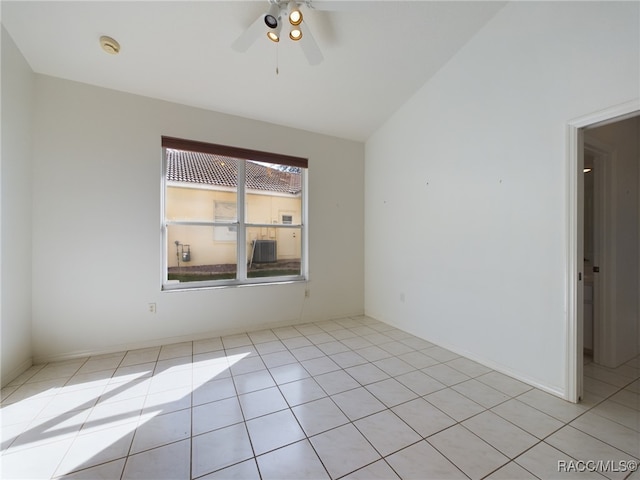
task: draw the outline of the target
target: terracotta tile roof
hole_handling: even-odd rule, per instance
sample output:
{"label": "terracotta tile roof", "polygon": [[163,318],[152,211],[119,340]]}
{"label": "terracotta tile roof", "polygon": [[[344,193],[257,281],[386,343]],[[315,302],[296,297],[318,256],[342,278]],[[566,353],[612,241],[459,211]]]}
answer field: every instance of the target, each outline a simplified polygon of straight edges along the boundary
{"label": "terracotta tile roof", "polygon": [[[171,181],[232,187],[237,187],[236,169],[237,159],[218,155],[171,149],[167,149],[167,180]],[[271,191],[293,194],[298,194],[301,190],[301,172],[282,171],[264,164],[250,161],[246,164],[247,179],[245,184],[248,189]]]}

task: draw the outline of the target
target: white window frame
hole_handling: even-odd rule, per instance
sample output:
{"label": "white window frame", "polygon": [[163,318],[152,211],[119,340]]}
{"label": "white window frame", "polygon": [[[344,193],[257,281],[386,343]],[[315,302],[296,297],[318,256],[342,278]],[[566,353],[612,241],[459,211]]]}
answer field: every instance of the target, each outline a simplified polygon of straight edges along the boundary
{"label": "white window frame", "polygon": [[[161,207],[162,267],[162,280],[161,289],[165,291],[180,291],[207,288],[217,288],[234,286],[302,282],[308,281],[308,224],[307,220],[308,210],[307,198],[308,182],[308,166],[301,167],[301,218],[299,224],[284,224],[250,223],[246,221],[246,161],[258,161],[284,165],[288,164],[278,162],[279,157],[286,158],[288,156],[210,144],[208,146],[221,149],[220,155],[231,156],[226,152],[230,149],[243,154],[232,156],[238,160],[238,184],[236,192],[237,206],[237,221],[233,223],[215,221],[215,218],[210,221],[190,221],[168,220],[166,216],[167,164],[166,146],[162,146],[162,184]],[[225,227],[235,225],[237,230],[236,279],[211,280],[188,282],[181,282],[168,279],[168,229],[170,225]],[[247,229],[255,227],[261,228],[285,228],[300,229],[301,237],[300,275],[261,277],[248,277],[247,262],[240,259],[248,259]],[[163,145],[166,139],[177,142],[185,142],[183,147],[168,147],[190,151],[196,151],[189,148],[190,143],[196,145],[201,143],[167,137],[163,137]]]}

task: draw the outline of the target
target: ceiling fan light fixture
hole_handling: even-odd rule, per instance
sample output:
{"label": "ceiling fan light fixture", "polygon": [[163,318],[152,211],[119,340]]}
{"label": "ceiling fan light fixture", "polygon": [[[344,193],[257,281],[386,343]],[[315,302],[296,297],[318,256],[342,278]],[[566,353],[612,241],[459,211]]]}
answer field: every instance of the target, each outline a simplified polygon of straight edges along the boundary
{"label": "ceiling fan light fixture", "polygon": [[303,15],[295,1],[291,1],[288,6],[288,18],[291,25],[296,26],[300,25],[303,20]]}
{"label": "ceiling fan light fixture", "polygon": [[301,28],[298,26],[293,26],[290,31],[289,36],[290,39],[294,41],[298,41],[302,38],[303,34]]}
{"label": "ceiling fan light fixture", "polygon": [[278,24],[275,28],[270,29],[267,33],[267,37],[272,41],[277,43],[280,39],[280,33],[282,28],[282,24]]}
{"label": "ceiling fan light fixture", "polygon": [[279,23],[278,19],[280,12],[280,7],[274,3],[270,7],[268,11],[265,15],[264,20],[265,24],[271,29],[275,29]]}

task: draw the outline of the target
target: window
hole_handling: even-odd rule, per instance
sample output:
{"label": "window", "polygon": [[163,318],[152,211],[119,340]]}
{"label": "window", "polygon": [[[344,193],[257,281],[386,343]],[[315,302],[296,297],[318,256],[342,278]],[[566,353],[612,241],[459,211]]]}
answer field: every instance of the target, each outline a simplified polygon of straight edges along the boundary
{"label": "window", "polygon": [[164,255],[164,268],[163,289],[172,289],[298,280],[305,279],[307,265],[305,184],[308,163],[306,159],[166,137],[162,137],[164,164],[163,229]]}

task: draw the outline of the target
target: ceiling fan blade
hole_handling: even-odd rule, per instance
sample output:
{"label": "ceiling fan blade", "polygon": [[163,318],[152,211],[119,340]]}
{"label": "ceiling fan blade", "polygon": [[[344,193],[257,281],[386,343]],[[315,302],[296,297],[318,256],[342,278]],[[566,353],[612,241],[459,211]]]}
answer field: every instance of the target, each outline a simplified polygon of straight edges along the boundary
{"label": "ceiling fan blade", "polygon": [[261,14],[232,44],[232,48],[239,52],[246,52],[248,49],[265,30],[264,18],[266,14]]}
{"label": "ceiling fan blade", "polygon": [[308,26],[305,21],[303,32],[303,35],[299,42],[304,53],[310,65],[316,65],[322,62],[324,58],[320,49]]}

